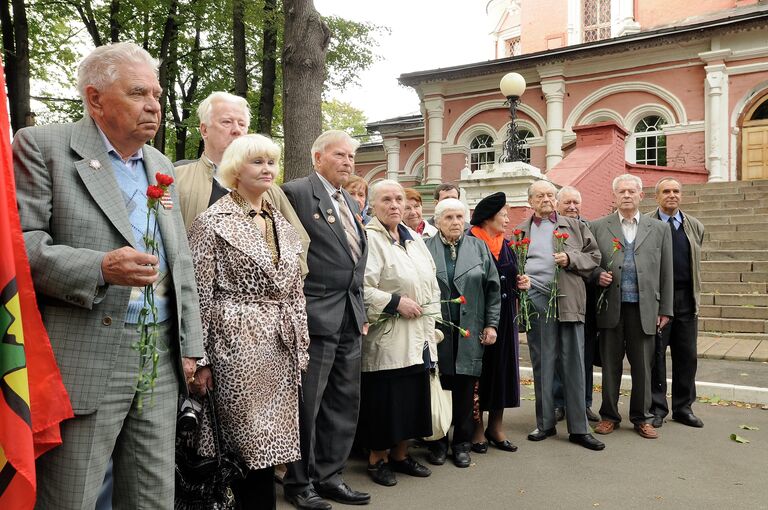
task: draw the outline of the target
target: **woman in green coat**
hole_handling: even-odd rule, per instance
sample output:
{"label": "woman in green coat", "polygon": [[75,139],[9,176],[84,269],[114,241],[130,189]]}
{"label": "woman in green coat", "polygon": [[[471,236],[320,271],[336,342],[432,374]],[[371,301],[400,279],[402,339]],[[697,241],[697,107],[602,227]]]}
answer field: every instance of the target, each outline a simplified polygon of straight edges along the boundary
{"label": "woman in green coat", "polygon": [[[464,296],[466,304],[445,302],[441,304],[442,320],[454,325],[440,325],[446,339],[438,345],[438,364],[443,388],[452,391],[454,433],[451,442],[454,464],[458,467],[468,467],[471,461],[469,454],[474,427],[473,416],[473,402],[474,386],[481,373],[484,347],[493,344],[496,340],[500,309],[500,282],[493,258],[486,244],[477,238],[466,236],[464,231],[466,209],[463,203],[455,199],[446,199],[438,203],[435,212],[435,222],[440,233],[425,242],[434,260],[442,300],[451,300]],[[446,437],[430,444],[429,462],[438,465],[445,463],[449,443]]]}

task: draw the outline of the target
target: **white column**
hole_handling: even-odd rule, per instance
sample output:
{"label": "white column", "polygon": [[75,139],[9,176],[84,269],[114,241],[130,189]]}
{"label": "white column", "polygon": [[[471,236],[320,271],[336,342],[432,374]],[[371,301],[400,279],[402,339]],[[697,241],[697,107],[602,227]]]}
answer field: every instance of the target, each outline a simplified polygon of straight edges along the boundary
{"label": "white column", "polygon": [[399,172],[400,160],[400,144],[398,139],[385,139],[383,143],[387,159],[386,179],[397,180]]}
{"label": "white column", "polygon": [[441,172],[442,162],[444,103],[443,97],[426,99],[424,103],[427,115],[428,130],[427,137],[426,172],[426,177],[425,184],[439,184],[443,181]]}
{"label": "white column", "polygon": [[709,172],[709,182],[720,182],[728,180],[727,134],[728,124],[726,120],[727,114],[727,75],[725,65],[721,63],[705,66],[706,75],[705,86],[707,105],[705,110],[706,142],[707,147],[706,166]]}
{"label": "white column", "polygon": [[545,96],[547,114],[546,121],[547,125],[546,136],[546,169],[549,170],[559,163],[563,158],[562,148],[564,131],[563,126],[563,102],[565,94],[565,82],[563,76],[552,79],[542,80],[541,84],[543,92]]}
{"label": "white column", "polygon": [[625,35],[632,34],[640,32],[640,24],[634,19],[634,0],[611,0],[611,9],[612,13],[611,28],[612,37],[619,37]]}

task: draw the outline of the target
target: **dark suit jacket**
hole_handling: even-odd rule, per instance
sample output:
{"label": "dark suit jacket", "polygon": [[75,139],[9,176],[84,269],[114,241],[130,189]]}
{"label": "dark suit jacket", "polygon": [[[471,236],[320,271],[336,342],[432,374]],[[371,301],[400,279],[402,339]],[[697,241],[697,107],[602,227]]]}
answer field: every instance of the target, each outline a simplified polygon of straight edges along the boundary
{"label": "dark suit jacket", "polygon": [[[669,227],[660,221],[641,214],[635,239],[635,262],[638,279],[640,312],[643,331],[647,335],[654,335],[656,331],[657,315],[673,316],[673,293],[674,287],[673,276],[672,239]],[[614,212],[590,223],[590,227],[596,239],[602,255],[601,266],[593,274],[594,282],[602,271],[606,271],[608,263],[613,259],[612,272],[613,280],[607,291],[607,307],[597,315],[598,328],[615,328],[620,319],[621,303],[621,292],[620,285],[624,254],[623,249],[613,255],[613,238],[619,238],[623,248],[626,244],[617,212]]]}
{"label": "dark suit jacket", "polygon": [[[101,260],[106,252],[125,246],[135,246],[135,240],[122,194],[114,174],[110,157],[94,122],[88,115],[76,123],[35,127],[19,130],[14,140],[13,151],[19,213],[36,293],[42,305],[41,311],[62,376],[76,414],[87,414],[98,409],[115,363],[131,291],[129,286],[98,286]],[[198,298],[186,232],[178,206],[171,209],[160,208],[158,218],[175,295],[174,322],[182,357],[201,357],[203,353]],[[156,171],[174,176],[173,166],[165,156],[146,144],[143,148],[145,170],[150,184],[154,184]],[[175,183],[169,190],[175,205],[179,202]]]}
{"label": "dark suit jacket", "polygon": [[[362,245],[362,255],[356,264],[353,260],[344,230],[331,199],[315,171],[307,177],[296,179],[283,185],[284,191],[310,238],[307,260],[309,272],[303,285],[307,304],[309,334],[315,336],[326,336],[338,332],[343,321],[347,300],[351,303],[355,322],[360,332],[366,319],[363,297],[363,285],[365,264],[367,259],[367,244],[364,225],[358,222]],[[346,191],[342,189],[342,194],[356,219],[359,214],[359,207]]]}

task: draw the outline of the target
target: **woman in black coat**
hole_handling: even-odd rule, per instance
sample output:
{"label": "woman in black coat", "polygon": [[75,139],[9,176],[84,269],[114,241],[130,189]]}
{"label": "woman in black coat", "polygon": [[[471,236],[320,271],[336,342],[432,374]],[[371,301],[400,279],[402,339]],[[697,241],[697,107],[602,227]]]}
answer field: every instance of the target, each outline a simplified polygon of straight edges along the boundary
{"label": "woman in black coat", "polygon": [[[502,450],[512,452],[516,451],[517,447],[507,439],[503,426],[503,414],[505,408],[520,407],[519,364],[519,351],[518,330],[516,321],[517,289],[530,288],[530,283],[527,276],[518,276],[517,258],[504,238],[504,233],[509,221],[507,212],[506,197],[503,192],[496,192],[480,201],[474,211],[471,220],[472,226],[467,234],[485,241],[493,256],[500,280],[501,307],[497,341],[494,345],[487,346],[484,352],[482,373],[479,382],[479,414],[476,418],[472,449],[475,453],[486,453],[489,443]],[[488,428],[483,428],[483,411],[488,411]]]}

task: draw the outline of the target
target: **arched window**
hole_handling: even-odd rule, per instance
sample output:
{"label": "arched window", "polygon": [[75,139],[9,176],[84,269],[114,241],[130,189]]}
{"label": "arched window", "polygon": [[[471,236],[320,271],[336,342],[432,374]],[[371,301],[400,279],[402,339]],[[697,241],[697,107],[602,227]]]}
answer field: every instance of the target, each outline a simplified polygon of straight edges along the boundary
{"label": "arched window", "polygon": [[530,131],[526,129],[519,129],[517,133],[518,133],[518,138],[521,142],[520,148],[523,157],[522,161],[525,163],[530,164],[531,158],[531,150],[530,146],[528,142],[530,138],[534,137],[534,134]]}
{"label": "arched window", "polygon": [[495,160],[495,152],[493,146],[494,140],[490,135],[482,134],[475,137],[470,144],[470,171],[473,172],[483,169],[494,164]]}
{"label": "arched window", "polygon": [[638,122],[634,128],[635,140],[635,163],[640,164],[662,166],[666,166],[667,162],[666,153],[666,137],[662,133],[662,129],[666,122],[662,117],[655,115],[645,117]]}

